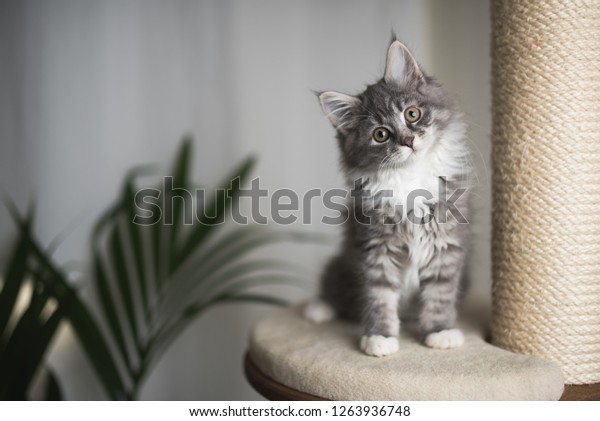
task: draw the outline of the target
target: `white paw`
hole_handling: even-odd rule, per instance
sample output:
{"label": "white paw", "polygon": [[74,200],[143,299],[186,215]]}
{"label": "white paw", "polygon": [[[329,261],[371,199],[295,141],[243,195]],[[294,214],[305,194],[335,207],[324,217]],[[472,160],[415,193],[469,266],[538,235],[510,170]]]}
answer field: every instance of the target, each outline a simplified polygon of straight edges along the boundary
{"label": "white paw", "polygon": [[458,329],[448,329],[437,332],[431,333],[425,338],[425,345],[432,348],[441,349],[449,349],[459,347],[464,344],[464,336],[462,332]]}
{"label": "white paw", "polygon": [[379,335],[374,335],[370,336],[362,336],[360,343],[360,349],[368,355],[380,357],[389,355],[393,354],[397,352],[399,348],[399,340],[395,337],[386,337]]}
{"label": "white paw", "polygon": [[306,319],[311,321],[315,323],[321,323],[329,321],[335,318],[335,312],[331,306],[322,300],[316,299],[307,303],[304,309],[303,314]]}

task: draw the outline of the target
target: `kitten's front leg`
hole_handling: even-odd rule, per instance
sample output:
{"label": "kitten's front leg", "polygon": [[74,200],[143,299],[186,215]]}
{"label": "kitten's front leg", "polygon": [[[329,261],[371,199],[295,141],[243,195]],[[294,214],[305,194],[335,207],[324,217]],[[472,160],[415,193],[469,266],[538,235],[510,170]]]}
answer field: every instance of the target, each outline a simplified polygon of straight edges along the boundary
{"label": "kitten's front leg", "polygon": [[464,336],[459,329],[453,328],[456,316],[456,301],[458,293],[464,258],[464,253],[462,249],[456,246],[452,246],[440,254],[436,262],[432,263],[424,275],[420,285],[422,305],[420,315],[420,323],[425,345],[432,348],[447,349],[461,346],[464,342]]}
{"label": "kitten's front leg", "polygon": [[370,256],[367,260],[371,262],[366,272],[365,299],[365,309],[363,315],[363,334],[360,344],[361,350],[369,355],[380,357],[397,353],[399,346],[398,340],[400,325],[398,310],[400,285],[387,275],[391,270],[396,268],[390,257],[383,252]]}

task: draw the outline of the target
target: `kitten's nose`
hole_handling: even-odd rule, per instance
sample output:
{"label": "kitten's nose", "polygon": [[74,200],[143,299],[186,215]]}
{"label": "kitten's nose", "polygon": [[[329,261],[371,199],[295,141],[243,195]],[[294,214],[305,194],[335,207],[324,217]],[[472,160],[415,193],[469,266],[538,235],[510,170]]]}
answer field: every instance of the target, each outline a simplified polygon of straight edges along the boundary
{"label": "kitten's nose", "polygon": [[403,141],[403,145],[411,148],[412,150],[413,148],[413,146],[414,136],[406,136]]}

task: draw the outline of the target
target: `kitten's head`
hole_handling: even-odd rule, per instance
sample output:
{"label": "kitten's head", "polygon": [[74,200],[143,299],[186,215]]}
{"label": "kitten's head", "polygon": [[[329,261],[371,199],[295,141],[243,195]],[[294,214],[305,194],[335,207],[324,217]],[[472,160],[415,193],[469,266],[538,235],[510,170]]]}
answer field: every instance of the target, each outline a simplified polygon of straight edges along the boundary
{"label": "kitten's head", "polygon": [[[344,168],[348,171],[368,172],[406,167],[417,161],[415,158],[428,155],[434,150],[442,148],[442,153],[454,154],[455,149],[463,147],[464,126],[461,121],[461,115],[451,98],[445,94],[438,83],[424,74],[407,48],[396,40],[391,43],[388,50],[384,77],[376,83],[367,87],[361,95],[353,96],[331,91],[320,93],[319,98],[324,112],[336,129]],[[458,141],[461,145],[451,145]]]}

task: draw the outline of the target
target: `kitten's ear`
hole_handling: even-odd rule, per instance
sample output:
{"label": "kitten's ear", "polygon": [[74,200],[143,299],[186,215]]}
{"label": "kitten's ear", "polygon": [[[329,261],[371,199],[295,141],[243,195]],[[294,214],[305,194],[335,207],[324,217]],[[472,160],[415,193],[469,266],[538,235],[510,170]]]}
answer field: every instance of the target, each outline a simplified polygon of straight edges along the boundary
{"label": "kitten's ear", "polygon": [[404,86],[407,84],[417,82],[417,83],[425,81],[424,76],[417,63],[406,46],[396,39],[390,45],[388,49],[384,79],[387,84],[394,85],[400,87]]}
{"label": "kitten's ear", "polygon": [[318,94],[323,111],[334,127],[344,133],[345,129],[352,118],[353,110],[360,102],[358,98],[348,95],[332,91],[329,91]]}

